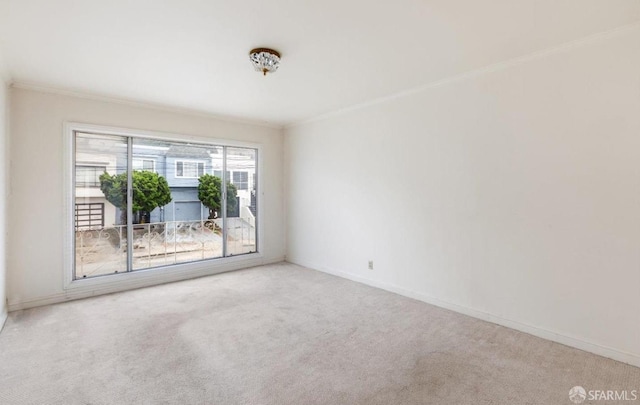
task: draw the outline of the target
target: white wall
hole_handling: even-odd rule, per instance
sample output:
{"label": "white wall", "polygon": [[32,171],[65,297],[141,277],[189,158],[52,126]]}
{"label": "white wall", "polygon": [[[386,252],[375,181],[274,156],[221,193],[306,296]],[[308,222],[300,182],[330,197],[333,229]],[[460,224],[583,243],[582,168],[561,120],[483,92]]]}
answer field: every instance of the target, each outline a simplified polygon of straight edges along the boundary
{"label": "white wall", "polygon": [[[640,364],[640,98],[640,30],[637,26],[591,39],[399,96],[285,129],[287,237],[287,260],[375,285],[628,362]],[[374,260],[374,270],[367,270],[367,260]]]}
{"label": "white wall", "polygon": [[63,244],[63,126],[66,121],[163,132],[175,134],[252,142],[262,144],[263,176],[263,193],[261,201],[264,211],[263,262],[279,261],[284,258],[283,179],[283,138],[281,129],[220,120],[207,116],[173,112],[133,105],[37,91],[13,87],[10,92],[11,140],[10,144],[11,192],[9,204],[8,283],[7,292],[10,310],[80,297],[64,291]]}
{"label": "white wall", "polygon": [[[6,278],[7,260],[6,256],[7,232],[7,217],[6,213],[8,188],[8,156],[7,152],[8,146],[8,89],[4,79],[2,66],[0,66],[0,330],[1,330],[7,317],[6,292]],[[3,60],[0,60],[1,65]]]}

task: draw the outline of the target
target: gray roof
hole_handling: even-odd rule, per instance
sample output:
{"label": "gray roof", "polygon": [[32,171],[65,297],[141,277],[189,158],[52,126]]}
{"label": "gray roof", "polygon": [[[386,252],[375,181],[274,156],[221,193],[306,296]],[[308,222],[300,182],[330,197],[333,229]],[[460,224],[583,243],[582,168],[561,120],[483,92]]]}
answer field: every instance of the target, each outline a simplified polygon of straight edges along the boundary
{"label": "gray roof", "polygon": [[197,146],[181,145],[171,145],[169,149],[166,153],[167,156],[184,158],[201,159],[209,159],[210,157],[209,152],[212,148],[201,147]]}

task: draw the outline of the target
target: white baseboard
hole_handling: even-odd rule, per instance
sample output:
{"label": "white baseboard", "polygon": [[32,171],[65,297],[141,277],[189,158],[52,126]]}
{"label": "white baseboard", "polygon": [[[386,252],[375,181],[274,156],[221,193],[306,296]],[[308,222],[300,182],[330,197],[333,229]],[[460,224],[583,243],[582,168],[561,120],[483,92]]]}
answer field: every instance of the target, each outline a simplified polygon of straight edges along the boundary
{"label": "white baseboard", "polygon": [[126,279],[121,278],[117,281],[95,285],[65,290],[65,292],[39,297],[32,299],[9,302],[8,307],[9,312],[53,304],[95,296],[153,286],[156,285],[202,277],[263,265],[276,263],[284,261],[284,257],[268,258],[264,257],[228,263],[222,266],[205,266],[192,270],[180,272],[160,274],[151,270],[144,272],[135,272],[131,274],[122,273]]}
{"label": "white baseboard", "polygon": [[623,351],[591,342],[583,338],[567,335],[502,317],[482,311],[441,300],[423,293],[413,291],[391,284],[365,278],[354,274],[320,266],[302,259],[287,257],[288,262],[371,286],[395,293],[462,314],[493,323],[551,341],[638,367],[640,367],[640,355]]}

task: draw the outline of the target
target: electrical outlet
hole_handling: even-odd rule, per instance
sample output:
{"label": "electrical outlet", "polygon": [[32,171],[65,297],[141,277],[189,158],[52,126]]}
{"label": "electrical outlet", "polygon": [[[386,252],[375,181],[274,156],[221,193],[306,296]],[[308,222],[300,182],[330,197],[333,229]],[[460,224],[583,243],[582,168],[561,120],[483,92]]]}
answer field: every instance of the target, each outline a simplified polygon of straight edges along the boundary
{"label": "electrical outlet", "polygon": [[368,268],[369,270],[373,270],[373,261],[369,260],[371,261],[368,261]]}

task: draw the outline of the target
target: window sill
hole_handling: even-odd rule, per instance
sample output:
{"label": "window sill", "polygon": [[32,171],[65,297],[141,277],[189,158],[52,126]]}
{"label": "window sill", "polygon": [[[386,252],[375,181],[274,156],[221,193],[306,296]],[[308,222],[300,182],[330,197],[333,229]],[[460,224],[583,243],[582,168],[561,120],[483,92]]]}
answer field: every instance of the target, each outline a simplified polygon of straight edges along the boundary
{"label": "window sill", "polygon": [[64,290],[69,293],[93,292],[89,295],[95,295],[127,290],[210,275],[256,266],[264,264],[263,255],[259,253],[249,253],[236,256],[166,266],[108,275],[72,280],[65,285]]}

